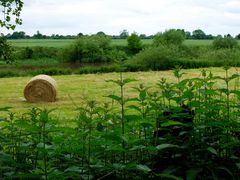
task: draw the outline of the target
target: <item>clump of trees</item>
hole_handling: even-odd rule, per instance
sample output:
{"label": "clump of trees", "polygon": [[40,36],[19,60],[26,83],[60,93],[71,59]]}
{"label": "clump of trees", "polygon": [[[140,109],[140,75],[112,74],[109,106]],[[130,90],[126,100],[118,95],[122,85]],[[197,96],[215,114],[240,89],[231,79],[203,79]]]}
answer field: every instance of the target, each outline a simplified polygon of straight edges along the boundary
{"label": "clump of trees", "polygon": [[99,34],[101,35],[82,36],[77,39],[70,47],[66,49],[64,53],[65,57],[65,60],[72,62],[89,63],[97,63],[112,62],[115,60],[121,60],[126,58],[126,54],[122,51],[117,49],[113,49],[115,48],[111,46],[111,40],[109,37]]}
{"label": "clump of trees", "polygon": [[173,29],[169,29],[171,30],[168,30],[162,33],[161,32],[156,34],[153,40],[153,44],[154,46],[165,45],[163,46],[170,45],[174,45],[178,46],[182,45],[183,41],[185,40],[185,36],[182,31],[177,30]]}
{"label": "clump of trees", "polygon": [[219,37],[215,39],[214,39],[213,43],[213,47],[216,49],[232,49],[238,47],[238,43],[237,40],[231,37],[227,37],[221,38],[223,37]]}
{"label": "clump of trees", "polygon": [[139,52],[142,48],[143,46],[141,40],[141,39],[136,32],[132,33],[127,39],[127,44],[128,42],[127,46],[128,50],[133,54],[135,54]]}

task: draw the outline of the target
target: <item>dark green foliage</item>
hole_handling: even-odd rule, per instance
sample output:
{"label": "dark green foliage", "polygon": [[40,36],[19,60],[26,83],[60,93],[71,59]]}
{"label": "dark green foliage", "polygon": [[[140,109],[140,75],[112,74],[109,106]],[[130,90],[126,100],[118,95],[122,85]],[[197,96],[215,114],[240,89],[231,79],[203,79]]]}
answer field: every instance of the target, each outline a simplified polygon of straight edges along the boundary
{"label": "dark green foliage", "polygon": [[120,56],[121,59],[122,53],[120,51],[121,54],[116,56],[117,51],[112,52],[112,48],[110,45],[110,38],[107,37],[102,35],[93,35],[91,36],[82,36],[78,38],[72,46],[65,50],[64,54],[66,59],[67,60],[71,62],[92,63],[100,63],[113,61],[118,59],[112,59],[119,56]]}
{"label": "dark green foliage", "polygon": [[19,61],[26,59],[33,59],[50,58],[58,58],[59,55],[62,50],[57,48],[49,47],[45,47],[37,46],[35,47],[31,47],[19,48],[15,48],[14,54],[16,59],[21,60]]}
{"label": "dark green foliage", "polygon": [[213,47],[216,49],[230,49],[237,48],[238,46],[238,44],[237,40],[231,37],[226,37],[222,38],[220,37],[215,39],[214,39],[213,43]]}
{"label": "dark green foliage", "polygon": [[174,46],[157,46],[159,47],[149,48],[145,49],[135,56],[132,60],[132,62],[140,65],[148,69],[157,70],[163,70],[170,69],[174,67],[174,62],[178,56],[178,47]]}
{"label": "dark green foliage", "polygon": [[204,31],[200,29],[197,29],[193,31],[192,34],[192,38],[195,39],[207,39],[206,36],[205,32]]}
{"label": "dark green foliage", "polygon": [[13,63],[14,59],[12,55],[12,49],[11,47],[7,42],[6,38],[0,35],[0,60],[2,60],[6,62],[8,64]]}
{"label": "dark green foliage", "polygon": [[[23,5],[23,1],[21,0],[1,0],[0,3],[1,10],[0,27],[7,27],[5,28],[14,30],[17,24],[22,24],[22,20],[20,19],[20,15]],[[3,16],[2,14],[3,12]]]}
{"label": "dark green foliage", "polygon": [[156,34],[153,40],[153,45],[156,46],[165,45],[163,46],[172,45],[178,46],[182,45],[183,42],[185,38],[185,34],[181,31],[173,29],[171,29],[164,32],[165,33],[160,33]]}
{"label": "dark green foliage", "polygon": [[142,43],[140,38],[136,33],[132,33],[127,39],[128,44],[127,45],[128,50],[133,54],[135,54],[139,52],[142,48]]}
{"label": "dark green foliage", "polygon": [[[179,66],[173,71],[176,78],[176,83],[170,83],[165,79],[161,79],[155,88],[146,87],[142,84],[134,88],[138,94],[134,97],[126,98],[124,94],[124,89],[132,80],[123,78],[124,74],[120,73],[120,79],[108,81],[119,86],[119,93],[107,95],[113,102],[100,104],[93,100],[86,99],[86,103],[77,108],[78,115],[74,118],[61,117],[61,123],[56,116],[51,115],[52,110],[34,108],[23,114],[13,114],[8,107],[0,109],[0,111],[9,112],[9,116],[0,118],[0,179],[7,179],[140,179],[172,179],[181,180],[185,179],[194,180],[217,179],[239,179],[240,142],[239,103],[240,91],[236,88],[230,89],[229,84],[235,82],[235,87],[239,86],[239,74],[229,74],[229,67],[225,67],[225,77],[214,76],[211,72],[202,70],[202,77],[190,79],[182,79],[183,74]],[[221,82],[222,86],[217,88],[217,82]],[[66,125],[63,120],[72,125]]]}

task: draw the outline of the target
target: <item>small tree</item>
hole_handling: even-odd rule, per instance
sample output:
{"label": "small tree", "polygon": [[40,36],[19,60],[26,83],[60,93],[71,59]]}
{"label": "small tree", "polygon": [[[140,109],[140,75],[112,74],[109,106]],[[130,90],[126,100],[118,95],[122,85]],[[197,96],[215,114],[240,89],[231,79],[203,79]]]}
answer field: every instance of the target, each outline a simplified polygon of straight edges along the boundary
{"label": "small tree", "polygon": [[182,44],[185,39],[185,34],[181,31],[173,29],[171,29],[164,32],[165,33],[160,33],[156,34],[153,40],[153,44],[154,46],[165,45],[174,45],[178,46],[182,45]]}
{"label": "small tree", "polygon": [[194,30],[192,33],[192,38],[195,39],[206,39],[206,35],[204,31],[200,29],[196,29],[198,30]]}
{"label": "small tree", "polygon": [[121,30],[119,37],[122,39],[126,39],[129,35],[128,31],[125,29],[122,31]]}
{"label": "small tree", "polygon": [[4,60],[7,64],[9,64],[13,62],[12,54],[12,50],[10,46],[7,42],[6,38],[4,36],[0,36],[0,60]]}
{"label": "small tree", "polygon": [[105,36],[93,35],[91,36],[82,36],[77,39],[67,51],[66,53],[67,57],[66,57],[69,61],[73,62],[80,61],[78,62],[91,63],[95,63],[108,62],[109,60],[107,53],[108,53],[111,48],[110,43],[111,42],[110,38],[109,38]]}
{"label": "small tree", "polygon": [[223,38],[222,37],[216,38],[213,42],[213,47],[216,49],[230,49],[238,47],[238,43],[237,40],[231,37],[227,37],[227,36]]}
{"label": "small tree", "polygon": [[131,34],[127,39],[127,47],[130,52],[134,54],[138,53],[142,48],[142,43],[140,38],[137,34],[137,32],[136,34],[135,32]]}

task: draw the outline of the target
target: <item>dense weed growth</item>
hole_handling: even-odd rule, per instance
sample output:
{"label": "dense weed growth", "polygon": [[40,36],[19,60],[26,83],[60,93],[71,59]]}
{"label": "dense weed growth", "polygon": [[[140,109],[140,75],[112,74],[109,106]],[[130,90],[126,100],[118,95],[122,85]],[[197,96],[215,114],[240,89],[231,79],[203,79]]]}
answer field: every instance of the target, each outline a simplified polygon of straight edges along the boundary
{"label": "dense weed growth", "polygon": [[[87,100],[85,105],[77,108],[78,116],[73,119],[65,119],[73,125],[66,126],[66,123],[57,123],[57,118],[50,115],[52,110],[34,108],[23,114],[17,115],[9,112],[9,117],[0,117],[0,179],[135,179],[173,179],[177,180],[186,179],[192,180],[197,179],[239,179],[240,159],[240,145],[239,141],[240,125],[239,102],[240,98],[239,81],[239,74],[230,75],[229,70],[226,66],[224,77],[215,76],[210,72],[202,71],[202,77],[189,79],[182,79],[182,73],[179,67],[173,71],[178,82],[172,84],[165,79],[161,79],[155,88],[151,88],[141,84],[134,88],[138,93],[137,97],[125,98],[124,91],[127,85],[134,80],[130,79],[124,79],[121,74],[119,80],[112,80],[108,83],[113,83],[119,86],[119,94],[111,94],[106,96],[113,102],[101,105],[92,100]],[[9,111],[8,108],[1,108],[0,111]],[[216,82],[221,82],[222,86],[218,87]],[[235,84],[234,88],[230,89],[231,83]]]}

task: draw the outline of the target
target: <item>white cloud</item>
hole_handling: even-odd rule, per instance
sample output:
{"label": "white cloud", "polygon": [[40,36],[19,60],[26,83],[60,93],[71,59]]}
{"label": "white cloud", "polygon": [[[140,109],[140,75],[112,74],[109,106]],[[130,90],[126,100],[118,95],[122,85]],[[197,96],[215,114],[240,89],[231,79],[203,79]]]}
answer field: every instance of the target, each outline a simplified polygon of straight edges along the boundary
{"label": "white cloud", "polygon": [[48,34],[75,34],[82,32],[85,34],[95,33],[99,31],[103,31],[109,34],[118,34],[121,30],[126,29],[130,32],[135,31],[139,33],[152,34],[172,28],[182,28],[189,31],[192,31],[196,29],[203,29],[206,33],[217,34],[225,34],[230,33],[234,35],[240,33],[240,5],[240,0],[152,0],[122,0],[120,1],[106,0],[27,0],[22,13],[23,25],[15,29],[24,31],[28,34],[34,34],[38,29],[41,33]]}

